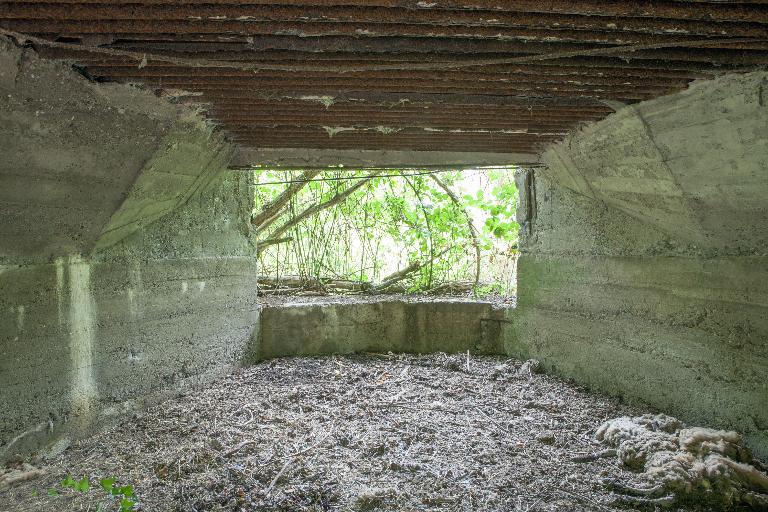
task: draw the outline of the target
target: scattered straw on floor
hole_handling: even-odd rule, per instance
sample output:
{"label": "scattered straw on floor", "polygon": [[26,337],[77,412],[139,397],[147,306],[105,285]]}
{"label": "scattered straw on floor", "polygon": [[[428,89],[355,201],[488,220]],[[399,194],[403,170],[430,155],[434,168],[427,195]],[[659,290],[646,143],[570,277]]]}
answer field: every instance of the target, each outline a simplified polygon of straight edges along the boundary
{"label": "scattered straw on floor", "polygon": [[[441,354],[425,356],[382,355],[272,360],[240,371],[203,390],[167,401],[109,430],[77,443],[61,455],[44,463],[44,475],[0,492],[0,510],[98,510],[118,510],[118,503],[95,484],[101,478],[116,476],[119,485],[133,485],[140,511],[268,510],[303,511],[567,511],[619,510],[613,503],[615,496],[601,484],[605,478],[621,479],[624,471],[616,460],[589,456],[600,449],[593,439],[595,431],[606,419],[637,412],[554,378],[537,373],[535,364],[499,358]],[[89,476],[93,487],[85,493],[59,487],[65,475]]]}

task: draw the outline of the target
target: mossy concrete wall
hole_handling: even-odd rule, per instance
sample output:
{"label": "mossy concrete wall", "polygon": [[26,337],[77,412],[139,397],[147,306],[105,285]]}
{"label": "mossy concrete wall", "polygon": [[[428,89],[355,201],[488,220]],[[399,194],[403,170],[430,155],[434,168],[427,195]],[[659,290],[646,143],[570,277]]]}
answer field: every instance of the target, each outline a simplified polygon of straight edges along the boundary
{"label": "mossy concrete wall", "polygon": [[768,74],[755,72],[696,84],[687,92],[628,107],[545,152],[546,169],[519,175],[522,194],[522,253],[518,263],[518,308],[513,319],[515,335],[506,341],[509,354],[539,358],[552,371],[592,387],[678,416],[687,421],[742,431],[757,454],[768,458],[768,160]]}
{"label": "mossy concrete wall", "polygon": [[508,322],[507,316],[512,310],[496,307],[490,303],[465,300],[441,300],[426,302],[399,300],[383,300],[374,302],[289,304],[265,307],[261,313],[260,330],[250,355],[251,359],[257,360],[283,356],[343,354],[361,352],[408,352],[412,353],[447,352],[469,352],[483,354],[502,354],[504,349],[503,341]]}
{"label": "mossy concrete wall", "polygon": [[123,86],[90,83],[63,63],[38,60],[33,52],[0,42],[0,185],[0,459],[39,449],[45,452],[62,448],[67,442],[122,414],[141,408],[144,403],[205,381],[238,365],[247,350],[258,319],[255,260],[249,232],[253,193],[248,175],[232,175],[225,169],[231,147],[193,113],[144,91]]}

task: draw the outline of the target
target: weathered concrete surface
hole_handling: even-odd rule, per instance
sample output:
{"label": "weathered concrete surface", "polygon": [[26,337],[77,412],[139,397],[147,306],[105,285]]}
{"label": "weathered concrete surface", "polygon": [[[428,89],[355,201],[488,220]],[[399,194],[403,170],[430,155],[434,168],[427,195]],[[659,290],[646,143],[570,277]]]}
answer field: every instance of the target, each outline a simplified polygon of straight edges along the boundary
{"label": "weathered concrete surface", "polygon": [[[86,433],[117,414],[141,408],[145,401],[206,381],[236,366],[242,360],[258,320],[255,261],[247,239],[239,230],[240,219],[248,218],[233,200],[220,199],[234,195],[245,180],[218,179],[202,194],[193,199],[184,207],[92,259],[75,256],[57,258],[53,264],[12,265],[0,268],[0,457],[30,450],[58,438]],[[24,436],[9,446],[10,441],[20,435]]]}
{"label": "weathered concrete surface", "polygon": [[3,157],[0,161],[0,459],[60,442],[53,449],[124,412],[135,410],[148,401],[202,382],[232,368],[242,360],[258,320],[255,260],[248,230],[254,192],[248,176],[226,171],[229,147],[192,113],[131,87],[91,84],[61,63],[43,62],[12,47],[0,52],[0,142]]}
{"label": "weathered concrete surface", "polygon": [[[258,318],[255,300],[255,287],[249,279],[255,272],[252,257],[221,259],[188,258],[147,261],[128,259],[93,263],[73,258],[54,265],[36,265],[4,270],[0,280],[0,458],[28,451],[62,436],[83,434],[120,412],[131,412],[165,393],[201,383],[232,368],[240,362]],[[8,446],[19,434],[25,437]]]}
{"label": "weathered concrete surface", "polygon": [[0,36],[0,213],[0,264],[11,261],[44,262],[59,256],[90,253],[96,246],[107,247],[179,206],[220,172],[232,152],[222,139],[190,111],[164,101],[147,91],[115,84],[95,84],[76,73],[66,63],[41,60],[32,50],[19,48]]}
{"label": "weathered concrete surface", "polygon": [[341,354],[360,352],[397,352],[426,353],[439,351],[490,354],[503,354],[503,332],[507,325],[507,316],[511,310],[499,308],[490,303],[461,300],[444,300],[432,302],[413,302],[400,300],[344,304],[289,304],[262,308],[260,320],[260,330],[249,359],[256,360],[283,356]]}
{"label": "weathered concrete surface", "polygon": [[630,107],[581,132],[543,156],[548,168],[521,182],[524,194],[522,254],[518,263],[518,306],[514,319],[514,335],[506,341],[510,354],[541,359],[549,369],[599,390],[659,408],[689,421],[734,429],[744,432],[755,452],[768,458],[768,172],[768,106],[764,99],[765,73],[755,73],[697,84],[688,92]]}
{"label": "weathered concrete surface", "polygon": [[625,108],[550,148],[542,157],[550,175],[561,185],[656,227],[677,240],[686,241],[709,254],[764,254],[768,243],[768,210],[766,203],[768,156],[768,72],[755,72],[696,83],[685,92]]}
{"label": "weathered concrete surface", "polygon": [[194,118],[176,123],[164,137],[152,158],[146,162],[129,191],[127,196],[100,234],[95,246],[96,251],[110,246],[183,205],[217,178],[227,164],[232,153],[231,148],[211,132],[209,127],[200,124],[200,119]]}
{"label": "weathered concrete surface", "polygon": [[458,167],[512,165],[517,164],[522,165],[540,162],[537,154],[521,153],[454,152],[446,151],[409,151],[387,150],[344,150],[297,148],[265,148],[261,149],[241,148],[234,155],[231,166],[250,166],[255,165],[281,167],[326,167],[343,165],[349,167],[391,167],[445,166]]}

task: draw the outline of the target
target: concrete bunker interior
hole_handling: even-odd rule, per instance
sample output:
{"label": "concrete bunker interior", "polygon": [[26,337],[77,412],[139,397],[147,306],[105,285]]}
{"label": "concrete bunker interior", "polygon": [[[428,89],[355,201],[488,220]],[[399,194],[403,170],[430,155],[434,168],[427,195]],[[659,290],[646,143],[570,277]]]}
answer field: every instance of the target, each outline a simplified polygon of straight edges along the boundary
{"label": "concrete bunker interior", "polygon": [[[0,510],[461,510],[768,509],[768,407],[768,72],[768,10],[764,4],[736,2],[514,2],[478,0],[435,2],[90,2],[71,0],[58,2],[0,2],[0,457]],[[361,305],[376,330],[365,347],[353,346],[363,332],[344,307],[264,313],[259,295],[253,180],[242,168],[319,169],[341,164],[350,169],[518,168],[520,255],[515,309],[453,302]],[[324,353],[320,358],[255,359]]]}

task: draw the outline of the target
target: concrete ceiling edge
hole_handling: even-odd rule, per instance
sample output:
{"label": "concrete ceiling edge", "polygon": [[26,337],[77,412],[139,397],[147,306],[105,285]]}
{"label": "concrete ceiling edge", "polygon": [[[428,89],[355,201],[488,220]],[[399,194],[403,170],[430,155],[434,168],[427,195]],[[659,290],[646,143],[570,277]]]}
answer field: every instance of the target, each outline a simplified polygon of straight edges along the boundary
{"label": "concrete ceiling edge", "polygon": [[461,167],[519,165],[538,165],[540,161],[539,155],[526,153],[503,153],[393,150],[347,150],[296,148],[264,148],[260,149],[240,148],[235,154],[230,163],[230,168],[239,168],[255,166],[262,167],[299,167],[303,168],[344,166],[351,167]]}

